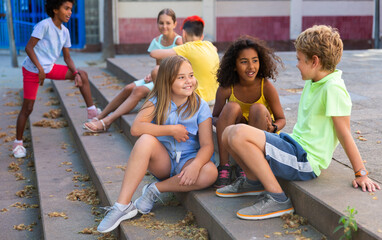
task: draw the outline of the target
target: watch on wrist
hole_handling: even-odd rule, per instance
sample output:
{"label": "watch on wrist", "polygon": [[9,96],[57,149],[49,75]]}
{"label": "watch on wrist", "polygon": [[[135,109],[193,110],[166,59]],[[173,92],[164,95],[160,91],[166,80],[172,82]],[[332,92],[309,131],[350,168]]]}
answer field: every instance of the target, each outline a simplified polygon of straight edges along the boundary
{"label": "watch on wrist", "polygon": [[356,172],[355,173],[355,177],[361,177],[366,176],[370,173],[365,169],[361,169]]}
{"label": "watch on wrist", "polygon": [[272,127],[273,125],[274,129],[273,133],[276,133],[278,129],[278,126],[272,122]]}

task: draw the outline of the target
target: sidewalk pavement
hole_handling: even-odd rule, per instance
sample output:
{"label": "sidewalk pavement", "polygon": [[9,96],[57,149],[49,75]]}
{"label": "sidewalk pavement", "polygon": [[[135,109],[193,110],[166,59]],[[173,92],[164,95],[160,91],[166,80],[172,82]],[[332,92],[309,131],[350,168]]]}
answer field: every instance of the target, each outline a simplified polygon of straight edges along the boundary
{"label": "sidewalk pavement", "polygon": [[[351,121],[352,134],[363,158],[366,166],[370,173],[370,177],[382,184],[382,165],[378,159],[382,154],[382,114],[380,104],[382,100],[382,50],[359,50],[355,51],[345,51],[338,68],[343,71],[343,77],[353,102]],[[285,69],[279,71],[279,76],[276,82],[274,83],[279,93],[287,120],[287,124],[283,131],[287,132],[291,132],[297,119],[297,112],[299,97],[297,93],[301,91],[304,85],[299,72],[295,66],[297,62],[295,52],[278,52],[277,54],[281,57],[285,65]],[[0,50],[0,88],[22,88],[22,81],[21,64],[26,55],[24,51],[18,57],[19,68],[12,68],[10,55],[8,50]],[[101,62],[101,53],[91,53],[71,52],[71,55],[77,67],[97,66],[102,67],[106,67],[105,62]],[[137,61],[147,63],[147,69],[150,69],[154,62],[148,55],[117,55],[118,58],[122,57],[133,58]],[[334,153],[334,158],[338,161],[350,167],[350,163],[340,145]],[[57,63],[65,64],[61,57]]]}

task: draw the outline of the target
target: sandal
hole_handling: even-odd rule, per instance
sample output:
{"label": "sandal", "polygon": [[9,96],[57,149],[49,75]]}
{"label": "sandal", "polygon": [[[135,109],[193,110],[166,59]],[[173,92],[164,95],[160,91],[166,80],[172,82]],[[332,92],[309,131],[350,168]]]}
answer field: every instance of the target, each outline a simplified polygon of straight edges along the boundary
{"label": "sandal", "polygon": [[[103,120],[101,120],[103,119],[99,120],[102,124],[103,128],[101,129],[97,128],[97,127],[94,121],[86,123],[83,125],[87,130],[91,132],[96,133],[106,132],[108,129],[105,124]],[[88,125],[92,125],[95,129],[96,130],[91,129]]]}
{"label": "sandal", "polygon": [[88,119],[87,121],[83,122],[82,128],[85,129],[86,129],[88,128],[84,125],[89,122],[95,122],[100,120],[96,117],[91,118],[93,119]]}

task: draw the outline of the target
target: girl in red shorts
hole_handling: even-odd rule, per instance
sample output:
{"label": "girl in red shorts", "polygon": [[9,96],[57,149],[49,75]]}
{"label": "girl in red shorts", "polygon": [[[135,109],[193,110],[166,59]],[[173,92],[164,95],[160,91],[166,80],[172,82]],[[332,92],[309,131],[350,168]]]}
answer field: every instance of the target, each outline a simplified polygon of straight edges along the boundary
{"label": "girl in red shorts", "polygon": [[[92,100],[89,82],[87,73],[81,70],[77,70],[70,56],[69,49],[71,46],[69,30],[61,23],[68,22],[72,14],[73,0],[57,0],[55,1],[47,1],[46,6],[46,10],[49,18],[43,20],[36,25],[29,40],[25,49],[28,56],[26,58],[23,63],[23,82],[24,98],[22,107],[17,119],[16,139],[13,145],[13,153],[16,158],[21,158],[26,156],[26,150],[23,146],[22,138],[26,122],[33,109],[39,85],[43,85],[45,78],[56,80],[63,80],[68,79],[75,80],[75,85],[79,88],[87,106],[88,119],[91,119],[97,115],[97,109],[94,105]],[[64,59],[67,66],[54,64],[60,55],[62,50]]]}

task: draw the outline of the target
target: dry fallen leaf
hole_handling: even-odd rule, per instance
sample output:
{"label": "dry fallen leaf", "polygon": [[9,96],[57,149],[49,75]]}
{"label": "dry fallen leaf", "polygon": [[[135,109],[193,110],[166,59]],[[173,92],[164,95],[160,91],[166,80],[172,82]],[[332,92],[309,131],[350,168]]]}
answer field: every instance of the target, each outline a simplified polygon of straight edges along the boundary
{"label": "dry fallen leaf", "polygon": [[19,166],[20,165],[14,162],[11,162],[8,167],[9,171],[8,169],[8,172],[15,172],[20,170]]}
{"label": "dry fallen leaf", "polygon": [[357,139],[361,141],[367,141],[367,139],[362,136],[358,136]]}
{"label": "dry fallen leaf", "polygon": [[64,219],[68,219],[68,218],[65,212],[52,212],[47,214],[49,215],[47,216],[52,217],[63,217]]}
{"label": "dry fallen leaf", "polygon": [[10,211],[8,209],[4,208],[2,209],[0,209],[0,212],[5,212]]}

